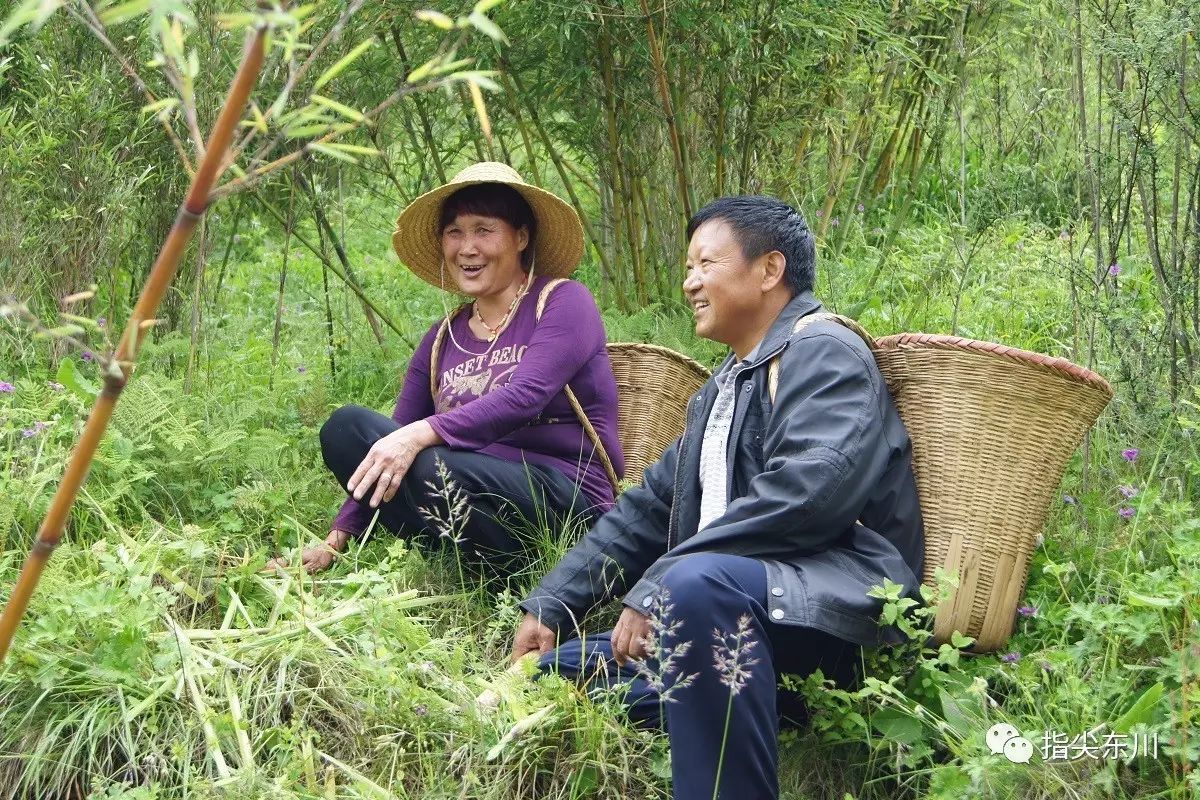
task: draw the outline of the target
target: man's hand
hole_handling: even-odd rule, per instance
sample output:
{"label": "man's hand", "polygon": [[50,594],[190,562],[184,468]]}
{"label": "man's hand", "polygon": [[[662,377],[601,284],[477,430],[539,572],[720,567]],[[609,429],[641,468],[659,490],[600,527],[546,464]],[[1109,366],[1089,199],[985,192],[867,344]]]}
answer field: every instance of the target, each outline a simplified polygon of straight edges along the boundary
{"label": "man's hand", "polygon": [[650,618],[631,608],[625,606],[611,634],[611,641],[614,658],[622,668],[628,660],[639,660],[645,658],[647,641],[651,633]]}
{"label": "man's hand", "polygon": [[[343,551],[352,534],[334,528],[329,534],[324,543],[304,550],[301,558],[303,566],[309,574],[320,572],[331,566],[337,554]],[[276,571],[288,568],[288,560],[282,557],[278,557],[269,561],[264,567],[264,571]]]}
{"label": "man's hand", "polygon": [[384,502],[389,502],[395,495],[401,482],[418,454],[425,448],[441,443],[441,438],[426,420],[420,420],[403,427],[377,440],[349,480],[347,488],[354,498],[360,501],[369,496],[368,506],[375,508]]}
{"label": "man's hand", "polygon": [[532,614],[526,613],[515,635],[511,661],[514,663],[527,653],[536,652],[540,655],[548,652],[556,646],[556,637],[554,631],[542,623]]}

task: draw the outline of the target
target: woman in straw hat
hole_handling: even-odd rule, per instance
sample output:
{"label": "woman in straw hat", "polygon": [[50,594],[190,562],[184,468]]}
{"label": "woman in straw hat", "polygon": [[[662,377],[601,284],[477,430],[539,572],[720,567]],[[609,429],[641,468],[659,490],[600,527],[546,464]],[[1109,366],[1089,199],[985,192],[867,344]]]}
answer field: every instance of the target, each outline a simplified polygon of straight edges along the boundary
{"label": "woman in straw hat", "polygon": [[420,278],[442,289],[457,289],[472,299],[431,327],[412,356],[392,418],[352,404],[336,410],[319,435],[326,464],[349,493],[324,546],[307,550],[302,559],[309,572],[327,567],[350,539],[363,535],[377,509],[380,523],[390,530],[451,539],[504,574],[519,565],[524,547],[512,529],[523,521],[560,527],[571,514],[592,517],[610,506],[625,463],[617,434],[617,389],[606,349],[603,325],[593,297],[581,283],[566,280],[583,256],[583,231],[575,211],[557,196],[528,184],[508,165],[482,162],[461,171],[452,181],[419,197],[400,213],[392,241],[400,260]]}

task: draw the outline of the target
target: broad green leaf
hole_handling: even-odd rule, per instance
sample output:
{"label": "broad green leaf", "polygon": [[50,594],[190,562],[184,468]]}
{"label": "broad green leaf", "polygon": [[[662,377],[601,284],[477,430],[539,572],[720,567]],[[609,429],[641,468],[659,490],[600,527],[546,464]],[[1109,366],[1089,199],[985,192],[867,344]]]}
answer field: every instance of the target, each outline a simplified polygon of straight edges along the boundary
{"label": "broad green leaf", "polygon": [[450,17],[438,11],[427,9],[414,11],[414,15],[418,20],[430,23],[442,30],[448,31],[454,29],[454,22]]}
{"label": "broad green leaf", "polygon": [[313,87],[314,91],[320,88],[338,75],[364,53],[376,44],[376,39],[372,36],[359,44],[318,78]]}
{"label": "broad green leaf", "polygon": [[1126,594],[1130,605],[1135,606],[1151,607],[1163,609],[1172,608],[1178,605],[1180,601],[1180,597],[1168,598],[1145,595],[1130,590]]}
{"label": "broad green leaf", "polygon": [[1128,733],[1132,727],[1138,724],[1149,724],[1155,709],[1164,694],[1164,683],[1158,682],[1152,686],[1141,695],[1127,711],[1111,724],[1112,730],[1117,733]]}
{"label": "broad green leaf", "polygon": [[505,35],[498,25],[482,13],[477,10],[471,13],[467,18],[471,25],[481,32],[494,40],[507,43],[508,41]]}
{"label": "broad green leaf", "polygon": [[910,715],[897,709],[887,708],[872,715],[871,722],[873,727],[884,737],[910,745],[914,745],[924,740],[924,727],[921,722]]}
{"label": "broad green leaf", "polygon": [[83,377],[78,370],[73,358],[68,357],[61,362],[56,375],[56,381],[83,399],[89,402],[94,401],[98,393],[98,389]]}

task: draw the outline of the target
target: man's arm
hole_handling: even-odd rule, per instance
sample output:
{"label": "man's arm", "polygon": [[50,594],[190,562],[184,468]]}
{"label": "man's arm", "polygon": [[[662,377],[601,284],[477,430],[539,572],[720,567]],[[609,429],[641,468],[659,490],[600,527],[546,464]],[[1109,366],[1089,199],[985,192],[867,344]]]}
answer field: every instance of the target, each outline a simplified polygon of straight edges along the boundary
{"label": "man's arm", "polygon": [[678,557],[701,552],[717,552],[764,559],[793,557],[827,549],[853,524],[888,464],[889,448],[883,432],[887,389],[869,354],[844,337],[815,328],[791,344],[782,355],[778,389],[766,430],[764,470],[750,480],[746,494],[730,503],[725,513],[652,565],[624,599],[626,605],[640,610],[645,599],[658,591],[657,581]]}
{"label": "man's arm", "polygon": [[674,484],[679,444],[677,439],[656,463],[645,470],[642,485],[625,491],[610,511],[600,518],[588,533],[573,547],[520,605],[530,614],[556,633],[567,627],[576,626],[590,609],[610,598],[623,593],[666,551],[667,530],[674,493]]}

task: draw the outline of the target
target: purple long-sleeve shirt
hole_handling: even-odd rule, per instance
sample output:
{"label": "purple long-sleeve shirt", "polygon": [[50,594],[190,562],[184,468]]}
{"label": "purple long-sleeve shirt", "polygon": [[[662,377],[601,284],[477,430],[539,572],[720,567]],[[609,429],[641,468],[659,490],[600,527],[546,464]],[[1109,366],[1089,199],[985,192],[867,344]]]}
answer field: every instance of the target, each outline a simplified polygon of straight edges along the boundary
{"label": "purple long-sleeve shirt", "polygon": [[[614,502],[614,491],[595,449],[572,410],[563,389],[569,383],[602,442],[618,476],[624,475],[624,460],[617,429],[617,387],[605,346],[605,331],[595,302],[585,285],[569,280],[552,289],[540,321],[535,320],[537,300],[549,277],[537,277],[517,309],[513,320],[492,346],[469,331],[469,307],[456,313],[450,327],[455,337],[445,336],[440,349],[437,400],[431,396],[429,369],[433,343],[440,321],[430,328],[412,355],[392,417],[401,426],[425,418],[450,448],[476,451],[519,463],[523,462],[556,468],[579,486],[586,498],[602,512]],[[366,529],[375,510],[348,496],[332,527],[357,535]]]}

